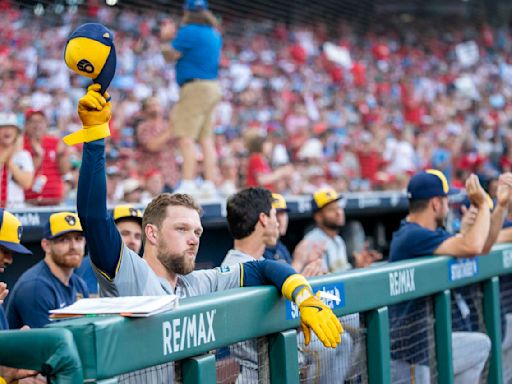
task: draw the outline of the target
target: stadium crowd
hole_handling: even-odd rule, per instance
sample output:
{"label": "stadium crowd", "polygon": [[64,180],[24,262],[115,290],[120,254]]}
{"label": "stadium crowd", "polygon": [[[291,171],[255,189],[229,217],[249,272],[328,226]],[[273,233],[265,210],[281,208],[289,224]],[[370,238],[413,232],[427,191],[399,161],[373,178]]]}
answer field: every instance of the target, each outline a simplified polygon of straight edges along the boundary
{"label": "stadium crowd", "polygon": [[[254,21],[231,20],[226,16],[222,25],[224,40],[220,76],[224,95],[215,112],[215,139],[219,162],[217,190],[221,196],[227,196],[240,188],[255,183],[250,173],[261,166],[276,176],[267,187],[278,193],[308,194],[328,184],[340,192],[404,188],[407,180],[417,170],[433,167],[444,172],[452,184],[459,187],[472,171],[479,174],[485,182],[512,168],[512,135],[509,128],[512,117],[512,67],[509,62],[510,35],[486,25],[477,26],[466,21],[452,22],[439,29],[436,21],[392,19],[363,33],[345,21],[336,26],[323,24],[287,26],[266,20]],[[172,190],[179,186],[182,159],[168,123],[168,115],[179,94],[173,65],[165,62],[160,51],[159,26],[162,17],[154,11],[119,11],[114,8],[89,6],[75,13],[67,11],[53,19],[49,14],[39,18],[30,11],[18,9],[3,0],[2,13],[7,21],[0,26],[0,111],[16,113],[20,130],[25,129],[24,148],[32,155],[35,171],[24,203],[1,196],[2,206],[16,207],[26,204],[74,203],[81,147],[63,148],[51,139],[50,150],[42,162],[41,146],[31,145],[34,119],[39,136],[61,137],[79,128],[75,107],[87,83],[67,69],[62,60],[62,48],[74,25],[93,18],[115,30],[118,61],[116,76],[110,88],[116,113],[111,125],[113,136],[108,148],[109,204],[147,202],[163,190]],[[474,65],[465,65],[456,53],[457,43],[476,41],[479,57]],[[321,46],[328,41],[347,49],[351,60],[344,66],[328,58]],[[169,129],[168,146],[155,146],[157,136]],[[3,152],[14,154],[22,149],[21,142]],[[1,191],[10,180],[3,176]]]}

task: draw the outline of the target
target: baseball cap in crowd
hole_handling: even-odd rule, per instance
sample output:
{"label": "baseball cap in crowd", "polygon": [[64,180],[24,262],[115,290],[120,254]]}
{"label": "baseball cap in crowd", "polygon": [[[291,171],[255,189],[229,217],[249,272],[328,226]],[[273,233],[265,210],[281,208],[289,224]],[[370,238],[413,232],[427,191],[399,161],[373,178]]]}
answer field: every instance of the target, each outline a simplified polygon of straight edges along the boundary
{"label": "baseball cap in crowd", "polygon": [[287,208],[287,206],[286,202],[284,198],[281,194],[273,193],[272,194],[272,207],[276,209],[276,212],[287,212],[291,211]]}
{"label": "baseball cap in crowd", "polygon": [[317,212],[327,205],[342,199],[342,196],[337,194],[335,190],[331,188],[322,188],[314,193],[311,203],[311,207],[313,212]]}
{"label": "baseball cap in crowd", "polygon": [[208,4],[207,0],[185,0],[184,9],[191,12],[196,12],[209,9],[208,8]]}
{"label": "baseball cap in crowd", "polygon": [[0,127],[12,126],[17,128],[20,130],[21,128],[21,124],[20,126],[19,121],[16,114],[11,112],[0,112]]}
{"label": "baseball cap in crowd", "polygon": [[114,36],[111,31],[101,24],[97,23],[87,23],[78,27],[70,36],[65,47],[64,58],[67,65],[74,72],[92,79],[96,83],[100,84],[102,94],[106,91],[114,76],[116,67],[116,53],[114,43]]}
{"label": "baseball cap in crowd", "polygon": [[83,232],[81,224],[77,214],[70,212],[59,212],[51,215],[48,222],[45,227],[44,238],[47,239],[53,239],[60,236],[70,232]]}
{"label": "baseball cap in crowd", "polygon": [[0,209],[0,246],[14,253],[25,254],[32,254],[32,252],[25,247],[21,244],[20,244],[22,232],[22,227],[20,221],[12,214],[4,209]]}
{"label": "baseball cap in crowd", "polygon": [[459,189],[450,188],[447,180],[445,176],[441,171],[433,169],[427,169],[427,170],[416,173],[410,180],[407,187],[407,197],[411,200],[424,200],[436,197],[452,195],[459,193]]}
{"label": "baseball cap in crowd", "polygon": [[133,219],[137,221],[142,225],[142,219],[143,215],[141,210],[135,208],[131,205],[119,205],[114,208],[113,213],[114,221],[117,223],[119,220],[124,219]]}
{"label": "baseball cap in crowd", "polygon": [[31,117],[37,114],[38,114],[46,118],[46,115],[43,110],[31,108],[30,108],[25,111],[25,121],[29,120]]}

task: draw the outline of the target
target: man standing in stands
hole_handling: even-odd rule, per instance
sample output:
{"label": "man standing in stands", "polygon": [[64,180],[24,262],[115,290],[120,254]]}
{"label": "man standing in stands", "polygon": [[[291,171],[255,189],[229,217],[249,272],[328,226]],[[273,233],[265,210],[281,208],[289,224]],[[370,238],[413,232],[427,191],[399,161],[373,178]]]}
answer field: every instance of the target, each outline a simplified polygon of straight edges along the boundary
{"label": "man standing in stands", "polygon": [[375,261],[379,260],[383,257],[379,252],[367,249],[366,245],[359,247],[361,249],[354,250],[351,255],[347,255],[347,248],[345,242],[337,232],[345,225],[345,214],[343,209],[339,202],[342,198],[332,188],[326,188],[315,191],[311,202],[311,206],[316,227],[305,235],[304,239],[313,242],[321,242],[325,244],[324,260],[324,268],[329,272],[339,272],[354,268],[361,268],[366,267]]}
{"label": "man standing in stands", "polygon": [[[482,253],[488,238],[491,222],[491,217],[487,195],[481,186],[476,175],[471,175],[466,182],[466,192],[470,201],[476,212],[471,225],[455,236],[443,229],[449,211],[448,202],[448,195],[458,192],[450,188],[443,173],[437,170],[427,170],[418,173],[410,179],[407,189],[409,204],[409,214],[393,236],[390,248],[389,261],[393,262],[430,255],[449,255],[457,257],[472,257]],[[424,313],[427,305],[426,297],[390,306],[391,355],[392,359],[392,382],[403,380],[419,383],[430,383],[428,333],[427,317]],[[454,383],[477,383],[489,354],[491,344],[487,335],[477,332],[452,332]],[[506,186],[506,193],[510,196],[510,187]]]}
{"label": "man standing in stands", "polygon": [[85,241],[81,224],[77,215],[70,212],[60,212],[51,215],[45,229],[44,237],[41,241],[41,245],[45,253],[44,259],[23,273],[16,283],[10,297],[7,309],[7,316],[10,328],[19,328],[25,324],[33,328],[44,327],[49,321],[49,310],[61,308],[70,305],[80,298],[88,297],[88,292],[85,282],[73,272],[81,263],[84,255]]}
{"label": "man standing in stands", "polygon": [[59,205],[64,200],[64,185],[63,176],[70,171],[71,165],[66,145],[61,141],[59,137],[47,135],[48,123],[47,119],[43,111],[30,109],[25,112],[25,124],[24,149],[31,154],[34,165],[35,173],[34,180],[30,188],[25,189],[25,198],[26,202],[34,205]]}
{"label": "man standing in stands", "polygon": [[173,23],[169,21],[162,24],[160,37],[162,42],[161,47],[164,58],[168,61],[176,61],[176,72],[177,82],[180,87],[180,98],[173,108],[170,117],[171,128],[178,142],[183,159],[181,184],[178,192],[198,195],[195,181],[197,174],[197,159],[196,140],[201,145],[204,165],[204,181],[200,189],[200,197],[214,197],[216,193],[214,184],[217,171],[217,159],[213,135],[212,119],[215,106],[221,99],[221,90],[218,80],[218,73],[222,43],[222,39],[215,16],[208,9],[207,0],[185,0],[184,13],[181,25],[177,32]]}

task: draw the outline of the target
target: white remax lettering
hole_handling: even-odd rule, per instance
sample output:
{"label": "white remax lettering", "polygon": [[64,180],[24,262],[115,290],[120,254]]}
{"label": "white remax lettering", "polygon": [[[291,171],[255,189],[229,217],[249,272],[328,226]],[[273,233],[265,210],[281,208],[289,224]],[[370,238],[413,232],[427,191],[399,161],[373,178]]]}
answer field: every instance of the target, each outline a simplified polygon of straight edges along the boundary
{"label": "white remax lettering", "polygon": [[394,272],[390,272],[389,276],[390,296],[395,296],[415,291],[415,285],[414,268],[410,268]]}
{"label": "white remax lettering", "polygon": [[164,356],[170,354],[182,351],[186,348],[195,347],[213,342],[216,340],[214,328],[214,321],[216,310],[212,310],[175,319],[171,321],[164,321],[162,324],[163,348]]}

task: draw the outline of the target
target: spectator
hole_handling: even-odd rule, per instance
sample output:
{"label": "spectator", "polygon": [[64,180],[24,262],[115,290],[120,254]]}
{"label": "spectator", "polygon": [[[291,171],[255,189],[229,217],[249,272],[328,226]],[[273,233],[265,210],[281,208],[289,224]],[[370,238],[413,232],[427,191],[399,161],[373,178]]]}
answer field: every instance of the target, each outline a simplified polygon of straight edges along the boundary
{"label": "spectator", "polygon": [[254,130],[246,133],[246,145],[249,155],[247,170],[247,176],[246,185],[249,187],[262,186],[272,191],[278,192],[283,190],[293,173],[293,168],[290,164],[281,166],[274,170],[272,170],[267,159],[270,152],[270,143],[258,131]]}
{"label": "spectator", "polygon": [[[451,255],[457,257],[471,257],[482,253],[489,233],[491,220],[487,198],[475,175],[470,176],[466,182],[466,191],[469,199],[476,211],[473,223],[458,236],[451,235],[442,228],[448,214],[448,195],[457,192],[450,188],[445,176],[438,170],[428,170],[414,175],[409,182],[407,189],[409,200],[409,214],[394,234],[391,244],[389,258],[391,262],[431,255]],[[426,299],[422,298],[401,303],[390,307],[392,371],[392,382],[410,380],[419,383],[430,383],[430,374],[428,364],[428,325],[425,321],[418,321],[418,316],[422,317],[423,309],[426,305]],[[489,354],[491,345],[488,335],[476,332],[452,332],[454,383],[473,383],[478,382]]]}
{"label": "spectator", "polygon": [[122,185],[123,191],[123,196],[122,201],[125,203],[134,204],[138,204],[141,202],[144,189],[138,179],[134,178],[130,178],[123,181]]}
{"label": "spectator", "polygon": [[145,181],[145,190],[142,194],[141,201],[144,204],[146,204],[155,197],[162,193],[166,191],[166,186],[164,181],[164,177],[162,173],[159,169],[152,168],[144,175]]}
{"label": "spectator", "polygon": [[138,148],[138,155],[140,174],[144,174],[156,166],[161,165],[160,169],[164,177],[165,191],[172,191],[175,187],[179,177],[176,161],[176,156],[174,151],[175,143],[172,137],[172,132],[168,122],[164,121],[161,104],[157,97],[149,97],[142,102],[142,119],[136,127],[136,133]]}
{"label": "spectator", "polygon": [[62,140],[58,137],[47,135],[48,123],[46,116],[42,110],[38,110],[28,109],[25,114],[25,124],[24,149],[31,154],[35,171],[34,181],[30,187],[25,190],[25,200],[29,203],[35,205],[58,205],[63,202],[64,196],[64,183],[63,176],[70,171],[71,165],[67,147]]}
{"label": "spectator", "polygon": [[176,74],[177,82],[180,87],[180,99],[172,109],[170,119],[173,132],[177,138],[183,160],[180,192],[198,195],[194,180],[196,176],[196,151],[195,142],[199,141],[202,149],[204,160],[204,181],[201,187],[202,193],[205,197],[212,197],[215,193],[215,183],[217,168],[217,161],[213,135],[213,113],[216,105],[221,99],[221,92],[218,80],[218,73],[222,43],[222,38],[218,30],[218,24],[216,18],[208,9],[207,0],[186,0],[182,24],[175,36],[175,26],[169,21],[161,26],[162,53],[167,61],[176,61]]}
{"label": "spectator", "polygon": [[88,297],[88,291],[85,282],[77,275],[72,272],[80,266],[84,255],[85,243],[82,227],[76,214],[69,212],[59,212],[51,215],[46,226],[44,237],[41,241],[41,245],[45,253],[45,258],[23,273],[16,283],[7,307],[7,316],[10,328],[18,328],[25,324],[33,328],[44,327],[49,321],[49,310],[58,309],[71,304],[81,298]]}
{"label": "spectator", "polygon": [[22,207],[25,199],[23,190],[29,188],[32,184],[34,172],[32,159],[29,153],[22,149],[21,130],[17,117],[14,113],[0,113],[0,165],[1,169],[0,190],[0,207]]}

